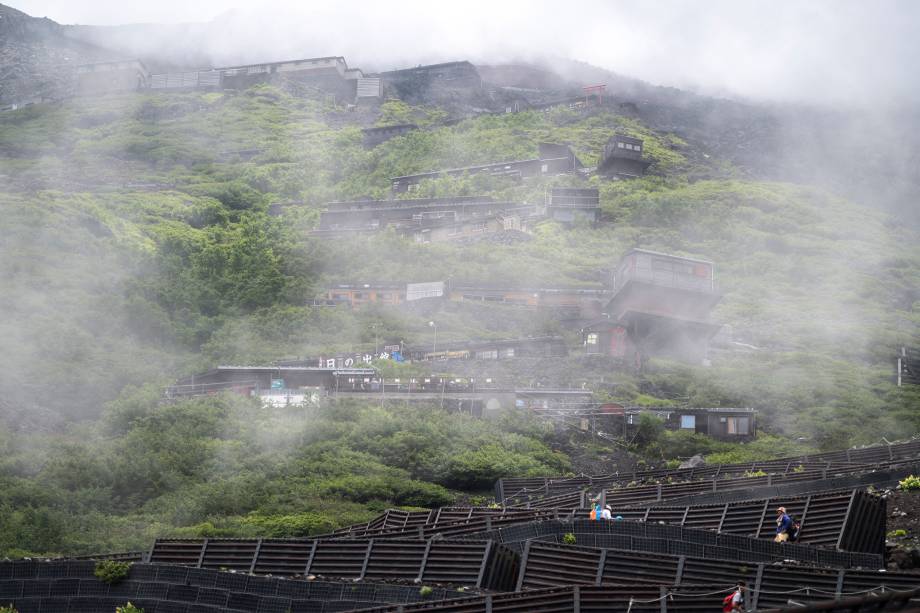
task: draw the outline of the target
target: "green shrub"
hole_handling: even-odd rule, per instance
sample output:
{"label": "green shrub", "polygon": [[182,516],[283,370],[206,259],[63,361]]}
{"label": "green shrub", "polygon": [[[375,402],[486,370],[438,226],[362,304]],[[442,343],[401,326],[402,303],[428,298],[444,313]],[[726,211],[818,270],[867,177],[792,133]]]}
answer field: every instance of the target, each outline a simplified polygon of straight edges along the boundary
{"label": "green shrub", "polygon": [[758,477],[767,476],[768,473],[762,470],[759,470],[755,471],[745,471],[743,474],[744,477]]}
{"label": "green shrub", "polygon": [[753,441],[743,444],[734,444],[730,451],[718,451],[705,457],[707,464],[730,464],[760,461],[781,457],[803,455],[814,452],[814,449],[786,438],[774,435],[760,435]]}
{"label": "green shrub", "polygon": [[907,536],[907,531],[903,529],[897,529],[888,532],[887,535],[888,538],[902,538]]}
{"label": "green shrub", "polygon": [[576,544],[576,538],[574,533],[567,533],[563,535],[562,543],[569,545],[573,545]]}
{"label": "green shrub", "polygon": [[646,449],[656,444],[664,431],[664,421],[653,415],[646,413],[642,413],[639,417],[639,422],[633,440],[634,444],[640,449]]}
{"label": "green shrub", "polygon": [[306,512],[298,514],[266,516],[252,514],[244,519],[244,524],[256,526],[260,535],[273,538],[302,537],[330,532],[337,527],[332,517],[325,514],[312,512]]}
{"label": "green shrub", "polygon": [[11,604],[7,606],[0,606],[0,613],[18,613],[18,610],[14,608],[12,604]]}
{"label": "green shrub", "polygon": [[114,560],[102,560],[97,563],[95,567],[94,574],[99,580],[109,584],[114,584],[119,582],[126,578],[132,564],[128,562],[121,562]]}
{"label": "green shrub", "polygon": [[129,602],[125,605],[120,607],[116,607],[116,613],[144,613],[144,609],[139,608]]}
{"label": "green shrub", "polygon": [[434,591],[432,587],[428,586],[422,586],[419,591],[420,596],[423,598],[427,598],[432,595]]}
{"label": "green shrub", "polygon": [[902,490],[909,491],[916,490],[920,490],[920,477],[913,475],[911,475],[900,481],[898,487]]}

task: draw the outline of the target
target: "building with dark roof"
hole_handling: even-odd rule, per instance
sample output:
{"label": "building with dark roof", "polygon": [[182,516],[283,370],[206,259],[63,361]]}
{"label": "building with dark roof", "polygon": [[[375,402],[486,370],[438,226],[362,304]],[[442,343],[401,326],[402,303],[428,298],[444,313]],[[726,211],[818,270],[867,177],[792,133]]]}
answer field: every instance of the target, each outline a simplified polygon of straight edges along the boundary
{"label": "building with dark roof", "polygon": [[418,125],[409,123],[411,124],[406,124],[392,125],[368,128],[362,129],[363,137],[363,143],[365,147],[370,148],[374,147],[392,138],[406,134],[413,131],[418,130]]}
{"label": "building with dark roof", "polygon": [[402,235],[410,237],[419,242],[435,242],[455,240],[508,230],[526,231],[530,221],[543,213],[539,206],[512,202],[498,202],[487,196],[465,197],[433,198],[340,202],[328,203],[313,234],[318,237],[335,238],[374,233],[390,228]]}
{"label": "building with dark roof", "polygon": [[422,65],[415,67],[383,72],[378,75],[383,81],[385,85],[392,85],[399,89],[401,85],[412,85],[426,87],[433,85],[463,88],[481,87],[482,80],[475,66],[466,60],[428,65]]}
{"label": "building with dark roof", "polygon": [[756,437],[756,410],[752,408],[727,408],[723,407],[709,408],[642,407],[641,407],[632,407],[624,409],[626,429],[630,431],[639,425],[639,415],[650,414],[662,420],[666,429],[677,431],[686,431],[705,435],[722,440],[748,440]]}
{"label": "building with dark roof", "polygon": [[647,169],[651,165],[652,161],[643,157],[644,147],[642,139],[616,134],[609,139],[604,148],[602,159],[598,167],[598,173],[613,178],[636,178],[644,175]]}
{"label": "building with dark roof", "polygon": [[281,77],[297,81],[334,95],[342,101],[355,102],[362,98],[380,98],[380,82],[378,78],[366,77],[360,69],[349,68],[344,58],[340,56],[323,57],[214,68],[192,71],[154,74],[150,76],[149,85],[151,89],[188,89],[193,88],[244,89],[258,83],[269,82]]}

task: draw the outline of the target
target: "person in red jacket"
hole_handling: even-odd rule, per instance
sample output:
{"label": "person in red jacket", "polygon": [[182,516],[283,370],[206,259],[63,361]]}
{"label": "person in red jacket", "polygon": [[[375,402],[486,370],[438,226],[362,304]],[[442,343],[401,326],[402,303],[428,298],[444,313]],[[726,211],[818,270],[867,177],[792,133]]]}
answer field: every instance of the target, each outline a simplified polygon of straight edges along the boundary
{"label": "person in red jacket", "polygon": [[723,599],[723,613],[739,613],[744,611],[744,593],[746,589],[746,582],[742,580],[739,580],[734,591]]}

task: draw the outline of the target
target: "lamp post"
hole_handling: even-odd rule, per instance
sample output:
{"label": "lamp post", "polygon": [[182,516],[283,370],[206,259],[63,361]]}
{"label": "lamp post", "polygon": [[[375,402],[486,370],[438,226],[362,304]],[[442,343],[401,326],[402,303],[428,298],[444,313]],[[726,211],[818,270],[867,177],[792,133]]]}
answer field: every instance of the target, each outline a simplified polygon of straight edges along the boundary
{"label": "lamp post", "polygon": [[432,353],[434,354],[436,353],[437,337],[437,326],[435,322],[430,320],[428,325],[434,329],[434,334],[433,349]]}
{"label": "lamp post", "polygon": [[375,359],[379,354],[379,346],[377,330],[380,323],[374,323],[370,325],[372,330],[373,330],[375,342],[375,355],[374,353]]}

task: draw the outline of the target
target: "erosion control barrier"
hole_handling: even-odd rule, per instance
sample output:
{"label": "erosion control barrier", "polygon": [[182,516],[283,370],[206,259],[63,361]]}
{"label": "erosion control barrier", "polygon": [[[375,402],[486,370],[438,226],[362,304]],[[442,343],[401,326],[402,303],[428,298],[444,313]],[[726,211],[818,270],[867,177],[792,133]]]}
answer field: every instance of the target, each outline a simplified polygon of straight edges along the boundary
{"label": "erosion control barrier", "polygon": [[[674,498],[667,498],[668,505],[675,506],[710,504],[723,504],[729,502],[835,491],[858,489],[869,487],[880,489],[894,487],[907,476],[920,474],[920,463],[909,463],[896,468],[874,471],[861,474],[799,482],[782,482],[774,485],[695,494]],[[653,506],[656,502],[642,502],[631,506]]]}
{"label": "erosion control barrier", "polygon": [[660,613],[668,611],[715,611],[720,607],[722,597],[730,592],[725,586],[683,586],[678,588],[661,586],[577,586],[561,587],[502,594],[488,595],[465,599],[454,599],[420,605],[388,606],[362,610],[361,613],[411,613],[431,611],[457,613],[532,613],[536,612],[581,613],[609,613],[613,611],[628,611],[632,613]]}
{"label": "erosion control barrier", "polygon": [[[772,541],[775,535],[775,509],[781,505],[801,523],[799,543],[844,551],[877,554],[884,553],[886,503],[884,499],[856,490],[840,492],[828,492],[806,496],[770,498],[717,505],[707,505],[676,507],[662,505],[636,509],[614,507],[614,515],[620,515],[627,523],[668,524]],[[350,534],[378,539],[409,538],[464,538],[511,526],[552,519],[563,520],[587,518],[588,509],[572,509],[509,511],[468,509],[465,516],[460,509],[451,508],[446,512],[438,510],[418,512],[390,511],[368,523],[379,528],[353,527],[353,533],[345,532],[333,538],[352,538]],[[419,523],[430,518],[436,519],[429,523]],[[390,522],[390,513],[397,519]],[[468,519],[454,520],[461,515]]]}
{"label": "erosion control barrier", "polygon": [[611,549],[601,549],[531,542],[524,544],[517,590],[581,584],[590,585],[620,584],[633,586],[650,585],[714,584],[730,586],[743,579],[752,589],[753,609],[764,606],[783,606],[793,593],[796,599],[818,600],[873,591],[914,589],[920,585],[920,574],[855,570],[837,570],[803,567],[792,564],[751,564],[714,558],[637,553]]}
{"label": "erosion control barrier", "polygon": [[195,613],[240,612],[303,612],[320,613],[378,606],[384,603],[404,603],[460,597],[462,592],[433,586],[423,596],[420,585],[399,585],[366,583],[292,580],[185,567],[133,564],[125,580],[109,585],[94,577],[95,562],[71,561],[33,561],[0,562],[0,600],[4,605],[12,604],[22,613],[37,611],[60,612],[109,613],[129,601],[151,613],[161,611],[191,611]]}
{"label": "erosion control barrier", "polygon": [[771,539],[775,537],[776,519],[775,509],[782,506],[801,523],[799,543],[833,548],[838,550],[879,554],[884,554],[886,515],[886,500],[859,490],[842,492],[830,492],[798,497],[781,497],[714,505],[688,506],[684,507],[654,506],[641,509],[615,509],[615,513],[626,519],[671,524],[750,536],[761,539]]}
{"label": "erosion control barrier", "polygon": [[[394,526],[386,527],[384,522],[378,523],[380,527],[368,528],[361,525],[351,527],[330,536],[320,537],[334,540],[361,538],[414,538],[426,539],[436,536],[447,538],[486,531],[505,526],[545,519],[573,519],[578,515],[587,515],[588,511],[580,509],[543,509],[493,513],[472,514],[468,517],[457,519],[452,513],[444,514],[439,513],[442,509],[429,511],[413,512],[398,511],[402,513],[411,513],[403,527]],[[424,524],[417,521],[431,517],[436,517],[433,521]],[[388,510],[385,514],[393,512]]]}
{"label": "erosion control barrier", "polygon": [[671,524],[750,536],[761,539],[772,539],[775,535],[775,508],[783,506],[801,522],[799,543],[834,548],[840,550],[880,554],[884,552],[885,512],[885,499],[857,490],[846,492],[831,492],[798,497],[782,497],[723,504],[673,507],[668,505],[646,507],[642,509],[615,509],[615,513],[628,520]]}
{"label": "erosion control barrier", "polygon": [[758,540],[738,535],[661,524],[626,521],[603,521],[581,520],[570,522],[547,520],[515,525],[488,532],[471,535],[471,539],[479,540],[490,539],[504,544],[517,551],[522,551],[526,542],[533,541],[564,543],[566,538],[574,538],[577,545],[590,547],[704,557],[717,557],[722,559],[749,562],[769,562],[789,560],[812,566],[840,568],[884,569],[883,555],[844,552],[801,545]]}
{"label": "erosion control barrier", "polygon": [[859,596],[849,596],[834,600],[827,600],[810,603],[797,602],[794,598],[790,598],[786,608],[764,609],[763,613],[821,612],[832,613],[858,613],[862,612],[916,610],[920,609],[920,587],[912,590],[885,592],[880,594],[872,593]]}
{"label": "erosion control barrier", "polygon": [[[536,611],[566,613],[609,613],[614,610],[635,613],[709,613],[721,610],[723,597],[731,593],[735,583],[711,585],[649,586],[571,586],[449,600],[420,604],[412,604],[361,609],[359,613],[419,613],[423,612],[454,613],[532,613]],[[897,611],[915,609],[917,605],[911,601],[920,595],[920,588],[850,596],[834,601],[828,601],[833,595],[791,588],[773,594],[762,588],[754,592],[749,582],[745,596],[748,610],[754,610],[750,603],[757,596],[763,603],[784,600],[785,609],[761,609],[770,613],[808,611],[852,612],[857,613],[873,611]]]}
{"label": "erosion control barrier", "polygon": [[[552,509],[530,510],[510,510],[499,508],[477,507],[442,507],[426,511],[405,511],[397,509],[390,509],[365,524],[357,524],[340,529],[329,535],[324,535],[317,538],[350,538],[373,537],[389,534],[416,534],[423,538],[433,533],[448,533],[448,528],[458,526],[490,526],[465,532],[468,533],[519,521],[530,521],[540,518],[550,518],[557,519],[573,512],[569,510]],[[587,505],[583,497],[574,508],[580,508]]]}
{"label": "erosion control barrier", "polygon": [[156,539],[149,558],[151,563],[180,565],[208,569],[224,569],[277,576],[311,575],[357,580],[396,580],[455,584],[493,590],[507,590],[512,588],[519,561],[516,553],[503,545],[490,541],[408,540],[367,539],[363,540],[231,539]]}
{"label": "erosion control barrier", "polygon": [[703,492],[747,488],[785,482],[814,480],[836,475],[870,471],[878,467],[874,464],[796,464],[785,462],[779,464],[761,463],[745,466],[743,470],[721,470],[723,466],[714,466],[684,471],[672,471],[661,476],[635,479],[626,479],[619,477],[585,477],[566,479],[547,479],[544,484],[536,487],[524,487],[515,491],[508,486],[515,481],[503,478],[500,488],[505,495],[500,499],[503,505],[514,508],[526,506],[544,498],[552,498],[586,490],[595,491],[607,488],[629,491],[635,501],[655,500],[660,485],[668,486],[675,495],[686,495]]}
{"label": "erosion control barrier", "polygon": [[824,473],[792,473],[788,475],[768,475],[757,477],[738,479],[719,479],[681,483],[648,485],[644,486],[613,488],[602,490],[606,503],[615,506],[643,506],[650,503],[666,501],[672,499],[700,493],[714,492],[763,486],[771,486],[778,483],[790,483],[798,481],[812,481],[823,478]]}
{"label": "erosion control barrier", "polygon": [[[590,490],[583,489],[571,491],[560,485],[551,485],[545,489],[506,499],[504,506],[510,509],[546,508],[557,507],[567,498],[592,492],[595,497],[605,491],[609,503],[630,506],[646,506],[660,502],[698,497],[702,498],[711,497],[714,502],[744,499],[733,494],[737,490],[748,491],[759,488],[767,489],[774,488],[778,495],[784,494],[822,491],[821,483],[839,482],[839,486],[833,489],[852,489],[862,484],[890,484],[896,475],[917,474],[913,471],[920,463],[898,460],[884,465],[860,466],[848,472],[835,474],[826,470],[794,472],[786,474],[771,474],[749,477],[731,477],[720,476],[703,478],[691,481],[620,485],[605,489],[596,481]],[[817,488],[803,487],[804,483],[819,484]],[[561,488],[563,493],[551,493]]]}
{"label": "erosion control barrier", "polygon": [[850,472],[855,465],[887,465],[894,461],[920,457],[920,439],[886,445],[877,445],[863,448],[784,458],[769,461],[723,465],[707,465],[685,469],[659,469],[625,472],[595,476],[532,478],[507,478],[497,481],[495,491],[497,500],[501,501],[541,490],[547,495],[559,494],[567,490],[604,487],[651,480],[687,481],[705,478],[721,478],[727,476],[742,476],[746,473],[766,472],[772,474],[786,474],[797,471],[826,471],[830,474]]}

